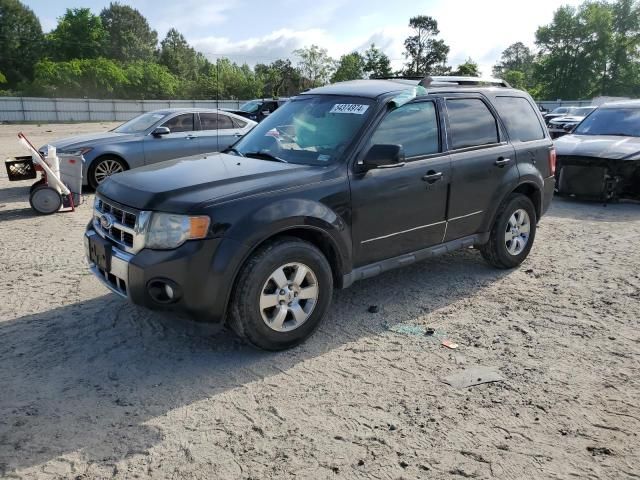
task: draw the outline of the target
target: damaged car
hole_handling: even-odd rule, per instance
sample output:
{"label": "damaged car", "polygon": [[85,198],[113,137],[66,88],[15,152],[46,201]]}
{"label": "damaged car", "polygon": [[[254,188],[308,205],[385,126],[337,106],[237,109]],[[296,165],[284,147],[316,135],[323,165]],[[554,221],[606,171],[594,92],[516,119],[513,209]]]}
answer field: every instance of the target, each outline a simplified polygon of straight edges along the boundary
{"label": "damaged car", "polygon": [[552,138],[558,138],[569,133],[592,112],[598,107],[595,106],[589,106],[585,107],[579,107],[574,109],[573,112],[567,115],[552,119],[548,124],[548,128]]}
{"label": "damaged car", "polygon": [[566,135],[555,141],[557,154],[556,193],[563,195],[608,202],[618,200],[622,198],[640,200],[640,100],[604,104],[581,122],[570,135]]}

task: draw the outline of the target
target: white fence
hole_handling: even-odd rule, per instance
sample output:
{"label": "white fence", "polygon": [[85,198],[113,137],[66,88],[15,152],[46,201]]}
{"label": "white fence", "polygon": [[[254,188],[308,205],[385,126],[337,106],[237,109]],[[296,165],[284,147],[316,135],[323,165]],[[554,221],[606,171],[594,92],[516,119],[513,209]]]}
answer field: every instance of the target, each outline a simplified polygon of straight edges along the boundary
{"label": "white fence", "polygon": [[126,121],[144,112],[169,108],[237,108],[245,101],[239,100],[146,100],[139,101],[131,100],[66,99],[24,97],[0,97],[0,122],[77,122],[100,121]]}

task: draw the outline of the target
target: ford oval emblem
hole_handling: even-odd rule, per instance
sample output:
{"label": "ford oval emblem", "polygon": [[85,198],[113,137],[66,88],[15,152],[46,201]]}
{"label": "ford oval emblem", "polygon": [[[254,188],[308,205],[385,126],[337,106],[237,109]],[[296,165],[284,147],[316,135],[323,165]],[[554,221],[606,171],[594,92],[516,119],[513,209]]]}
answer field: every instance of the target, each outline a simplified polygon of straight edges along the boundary
{"label": "ford oval emblem", "polygon": [[113,226],[115,220],[113,216],[105,213],[106,214],[101,214],[99,218],[100,224],[103,229],[108,230]]}

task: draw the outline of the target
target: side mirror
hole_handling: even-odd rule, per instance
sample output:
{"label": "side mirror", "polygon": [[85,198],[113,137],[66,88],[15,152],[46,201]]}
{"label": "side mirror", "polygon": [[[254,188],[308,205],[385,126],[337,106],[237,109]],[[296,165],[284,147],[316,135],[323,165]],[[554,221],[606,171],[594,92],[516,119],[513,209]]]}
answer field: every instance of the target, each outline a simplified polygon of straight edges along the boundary
{"label": "side mirror", "polygon": [[404,163],[405,159],[404,151],[402,145],[386,144],[378,144],[371,147],[366,154],[361,164],[364,171],[380,168],[388,168],[396,166],[400,166]]}
{"label": "side mirror", "polygon": [[155,137],[160,137],[171,133],[169,128],[167,127],[157,127],[153,130],[152,135]]}

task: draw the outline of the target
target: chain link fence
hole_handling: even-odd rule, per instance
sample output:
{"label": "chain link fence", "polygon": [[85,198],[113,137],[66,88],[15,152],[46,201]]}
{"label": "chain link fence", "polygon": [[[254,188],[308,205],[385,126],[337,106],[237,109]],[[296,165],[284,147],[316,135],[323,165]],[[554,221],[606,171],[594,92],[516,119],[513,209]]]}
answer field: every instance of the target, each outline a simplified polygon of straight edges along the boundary
{"label": "chain link fence", "polygon": [[228,108],[237,109],[245,100],[130,100],[68,99],[25,97],[0,97],[0,122],[45,122],[49,123],[60,122],[122,121],[126,121],[142,113],[160,109],[175,108]]}

